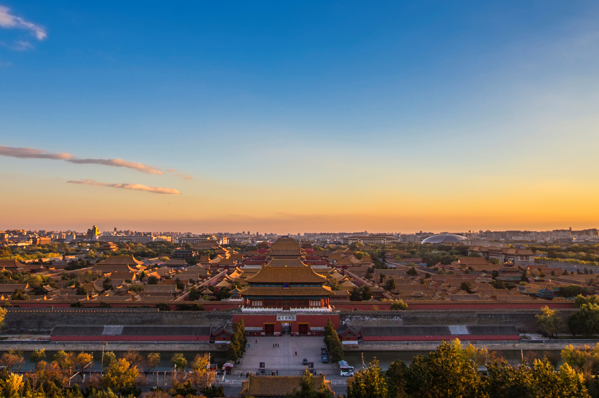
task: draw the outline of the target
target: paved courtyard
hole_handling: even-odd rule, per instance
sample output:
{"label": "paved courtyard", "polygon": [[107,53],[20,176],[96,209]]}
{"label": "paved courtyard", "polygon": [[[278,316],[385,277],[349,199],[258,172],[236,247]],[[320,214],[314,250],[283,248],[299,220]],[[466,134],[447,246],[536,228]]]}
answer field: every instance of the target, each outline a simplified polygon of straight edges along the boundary
{"label": "paved courtyard", "polygon": [[[248,337],[249,347],[246,348],[246,352],[241,360],[241,363],[235,367],[235,374],[251,372],[257,374],[260,367],[260,362],[264,362],[266,374],[270,374],[278,371],[278,375],[302,375],[306,367],[302,362],[304,358],[314,363],[315,374],[322,373],[332,375],[337,373],[337,365],[329,363],[325,364],[321,362],[321,348],[325,347],[322,336],[315,337],[311,336],[306,336],[294,337],[286,335],[287,336],[273,337],[268,336],[258,337]],[[278,347],[273,347],[273,344],[278,344]]]}

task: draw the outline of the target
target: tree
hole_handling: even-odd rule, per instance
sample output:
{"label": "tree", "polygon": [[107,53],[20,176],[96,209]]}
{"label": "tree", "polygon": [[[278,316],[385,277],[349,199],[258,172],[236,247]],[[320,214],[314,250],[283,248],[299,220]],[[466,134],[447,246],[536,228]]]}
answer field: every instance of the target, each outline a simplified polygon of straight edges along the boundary
{"label": "tree", "polygon": [[212,384],[210,387],[205,388],[201,390],[202,395],[203,395],[207,398],[212,398],[223,397],[225,396],[224,391],[224,387],[221,385]]}
{"label": "tree", "polygon": [[334,394],[326,384],[322,384],[319,389],[316,388],[312,374],[306,369],[303,376],[300,380],[299,388],[294,389],[293,392],[288,395],[289,398],[333,398]]}
{"label": "tree", "polygon": [[244,354],[247,343],[247,338],[245,332],[245,328],[244,323],[242,318],[239,323],[233,325],[234,332],[231,339],[229,346],[228,357],[231,360],[236,361]]}
{"label": "tree", "polygon": [[580,295],[576,297],[575,302],[575,306],[576,308],[580,308],[585,304],[599,304],[599,297],[598,295],[584,296]]}
{"label": "tree", "polygon": [[140,284],[133,284],[128,287],[128,291],[131,292],[138,293],[144,291],[144,286]]}
{"label": "tree", "polygon": [[160,303],[156,305],[156,308],[158,308],[160,312],[161,311],[171,311],[170,305],[165,303]]}
{"label": "tree", "polygon": [[460,290],[465,291],[468,293],[472,293],[471,288],[471,284],[468,282],[462,282],[460,286]]}
{"label": "tree", "polygon": [[87,289],[83,286],[78,286],[76,290],[76,295],[87,295]]}
{"label": "tree", "polygon": [[191,364],[192,371],[191,376],[191,381],[194,387],[199,390],[202,390],[208,387],[213,381],[214,373],[210,371],[210,358],[209,354],[197,354]]}
{"label": "tree", "polygon": [[566,363],[577,371],[579,371],[588,376],[595,376],[599,370],[599,343],[593,349],[586,345],[582,348],[575,348],[571,345],[566,346],[561,352],[561,356],[563,363]]}
{"label": "tree", "polygon": [[153,372],[153,371],[160,363],[160,354],[158,353],[149,353],[145,361],[146,365],[145,371],[148,372]]}
{"label": "tree", "polygon": [[112,288],[112,280],[109,278],[105,278],[102,284],[104,290],[111,290]]}
{"label": "tree", "polygon": [[231,289],[229,288],[220,288],[217,293],[216,297],[218,301],[222,301],[223,299],[227,299],[231,297],[230,293]]}
{"label": "tree", "polygon": [[505,284],[502,280],[498,280],[496,279],[492,284],[492,286],[496,289],[504,289],[506,288]]}
{"label": "tree", "polygon": [[407,385],[406,392],[415,398],[424,397],[476,397],[479,389],[480,378],[469,359],[463,354],[460,342],[456,339],[450,343],[445,341],[427,357],[421,356],[416,356],[410,365],[407,377]]}
{"label": "tree", "polygon": [[4,308],[0,307],[0,329],[4,326],[5,322],[5,318],[7,313],[7,310]]}
{"label": "tree", "polygon": [[365,300],[369,300],[373,297],[372,296],[371,290],[369,286],[366,285],[362,287],[362,299]]}
{"label": "tree", "polygon": [[385,285],[385,290],[389,291],[393,291],[396,287],[396,283],[393,277],[389,277],[386,282]]}
{"label": "tree", "polygon": [[10,297],[11,300],[29,300],[30,298],[31,297],[22,291],[24,290],[18,289],[13,292],[13,293]]}
{"label": "tree", "polygon": [[100,380],[100,385],[104,388],[110,389],[113,391],[123,394],[135,394],[137,397],[141,392],[137,387],[137,379],[139,375],[138,369],[130,364],[125,358],[121,358],[112,361],[106,366],[102,377]]}
{"label": "tree", "polygon": [[123,357],[124,358],[133,366],[137,367],[139,369],[143,369],[144,365],[145,359],[139,352],[133,350],[129,350]]}
{"label": "tree", "polygon": [[244,353],[248,343],[246,333],[245,326],[243,318],[241,318],[237,325],[236,329],[235,331],[239,334],[240,340],[239,338],[242,348],[242,353]]}
{"label": "tree", "polygon": [[46,355],[45,350],[43,347],[42,349],[36,350],[33,351],[30,356],[30,361],[32,362],[36,362],[36,363],[44,359],[45,359]]}
{"label": "tree", "polygon": [[579,311],[572,314],[568,317],[568,325],[570,332],[574,335],[581,334],[588,337],[595,335],[599,333],[599,304],[588,303],[590,304],[583,304]]}
{"label": "tree", "polygon": [[186,359],[182,353],[175,353],[171,358],[171,362],[176,368],[180,370],[184,370],[186,368],[188,363]]}
{"label": "tree", "polygon": [[570,286],[560,287],[558,292],[557,293],[558,296],[563,297],[576,297],[583,294],[585,290],[582,286],[574,285],[568,285]]}
{"label": "tree", "polygon": [[348,380],[347,391],[346,398],[387,398],[388,389],[386,380],[381,373],[379,363],[375,358],[368,366],[366,369],[358,372],[354,375],[353,380]]}
{"label": "tree", "polygon": [[153,275],[148,278],[148,282],[146,282],[150,285],[157,285],[159,281],[157,277]]}
{"label": "tree", "polygon": [[109,352],[105,352],[102,359],[104,369],[105,369],[115,363],[117,359],[115,354],[111,351],[107,351]]}
{"label": "tree", "polygon": [[388,391],[388,398],[403,398],[407,396],[405,392],[406,384],[406,377],[408,370],[408,368],[403,361],[399,360],[392,363],[389,368],[385,374],[385,378],[387,383]]}
{"label": "tree", "polygon": [[325,329],[324,338],[324,342],[326,346],[330,356],[333,363],[343,360],[343,347],[335,328],[330,318],[329,318],[326,325]]}
{"label": "tree", "polygon": [[196,287],[192,287],[189,292],[188,295],[189,302],[190,301],[196,301],[200,299],[201,298],[201,294]]}
{"label": "tree", "polygon": [[391,305],[391,310],[407,310],[409,305],[402,300],[395,300]]}
{"label": "tree", "polygon": [[416,271],[415,267],[413,267],[409,269],[406,273],[408,275],[413,276],[417,276],[418,274],[417,269]]}
{"label": "tree", "polygon": [[24,361],[22,352],[10,350],[3,354],[0,358],[0,365],[6,367],[10,371],[17,370],[20,368]]}
{"label": "tree", "polygon": [[350,293],[350,301],[361,301],[363,300],[362,295],[360,291],[357,287],[354,287],[352,291]]}
{"label": "tree", "polygon": [[544,332],[551,337],[554,337],[562,327],[563,323],[557,311],[549,309],[549,307],[545,306],[541,309],[541,314],[536,315],[537,322]]}

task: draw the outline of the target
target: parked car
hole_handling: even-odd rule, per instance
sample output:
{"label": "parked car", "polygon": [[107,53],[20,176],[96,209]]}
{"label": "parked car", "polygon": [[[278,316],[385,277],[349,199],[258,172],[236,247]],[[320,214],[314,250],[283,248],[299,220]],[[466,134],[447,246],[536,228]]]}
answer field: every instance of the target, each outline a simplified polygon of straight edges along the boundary
{"label": "parked car", "polygon": [[321,348],[321,359],[322,363],[328,363],[329,358],[327,349],[325,348]]}
{"label": "parked car", "polygon": [[302,362],[302,365],[308,365],[309,362],[308,362],[307,358],[304,358]]}

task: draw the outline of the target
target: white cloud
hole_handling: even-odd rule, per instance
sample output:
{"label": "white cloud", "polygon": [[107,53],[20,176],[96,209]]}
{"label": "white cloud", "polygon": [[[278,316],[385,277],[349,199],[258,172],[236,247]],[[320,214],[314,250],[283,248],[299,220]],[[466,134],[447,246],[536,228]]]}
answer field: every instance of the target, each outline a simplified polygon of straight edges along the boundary
{"label": "white cloud", "polygon": [[95,181],[91,179],[87,179],[83,180],[70,180],[66,182],[68,183],[84,185],[102,186],[120,189],[138,190],[152,193],[161,194],[181,194],[178,190],[169,188],[153,187],[149,187],[144,185],[138,184],[131,184],[127,183],[117,184],[104,183]]}
{"label": "white cloud", "polygon": [[14,28],[25,29],[29,31],[40,41],[44,40],[47,36],[46,30],[42,27],[26,20],[20,17],[13,15],[8,7],[2,6],[0,4],[0,27],[9,29]]}
{"label": "white cloud", "polygon": [[149,174],[164,174],[160,169],[140,163],[131,162],[120,159],[82,159],[68,153],[52,153],[45,150],[30,148],[24,148],[0,146],[0,156],[19,158],[24,159],[29,158],[63,160],[77,164],[98,164],[108,166],[129,168]]}

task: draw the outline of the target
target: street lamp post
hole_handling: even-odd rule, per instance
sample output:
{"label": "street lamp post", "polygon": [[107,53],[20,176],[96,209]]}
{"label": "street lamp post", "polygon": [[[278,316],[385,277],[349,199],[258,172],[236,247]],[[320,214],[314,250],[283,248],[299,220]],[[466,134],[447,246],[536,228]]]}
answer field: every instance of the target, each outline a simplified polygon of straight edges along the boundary
{"label": "street lamp post", "polygon": [[103,377],[103,369],[104,353],[105,347],[107,344],[108,343],[104,342],[102,344],[102,349],[101,366],[101,374]]}

